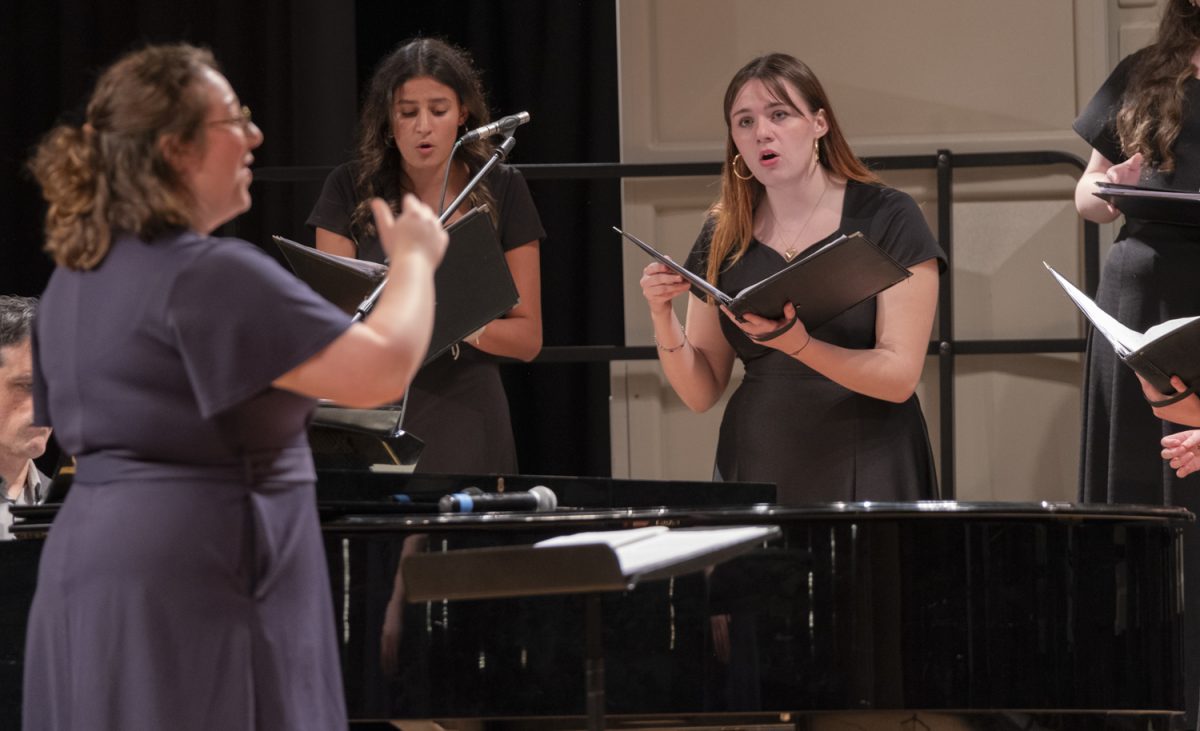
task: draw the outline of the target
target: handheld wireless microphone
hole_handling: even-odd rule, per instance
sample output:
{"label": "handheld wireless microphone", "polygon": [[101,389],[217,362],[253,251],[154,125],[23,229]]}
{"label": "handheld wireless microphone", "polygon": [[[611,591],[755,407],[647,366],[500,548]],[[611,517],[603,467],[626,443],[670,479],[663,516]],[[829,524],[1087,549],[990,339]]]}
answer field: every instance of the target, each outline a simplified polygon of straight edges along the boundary
{"label": "handheld wireless microphone", "polygon": [[461,492],[445,495],[439,500],[438,507],[440,513],[475,513],[505,511],[525,511],[538,512],[553,511],[557,506],[557,496],[549,488],[538,485],[525,492],[488,493],[473,487],[467,488]]}

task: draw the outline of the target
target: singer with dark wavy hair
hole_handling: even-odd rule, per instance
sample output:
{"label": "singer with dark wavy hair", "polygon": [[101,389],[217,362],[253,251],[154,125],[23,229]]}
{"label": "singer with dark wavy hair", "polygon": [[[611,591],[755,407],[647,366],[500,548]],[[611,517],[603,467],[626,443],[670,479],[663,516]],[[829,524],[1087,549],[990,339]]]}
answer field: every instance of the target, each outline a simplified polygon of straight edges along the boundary
{"label": "singer with dark wavy hair", "polygon": [[[384,258],[365,202],[381,196],[398,211],[402,195],[410,192],[435,210],[454,200],[491,156],[492,148],[484,138],[463,145],[455,156],[443,197],[443,179],[454,142],[468,131],[489,123],[489,115],[478,73],[465,51],[434,38],[416,38],[402,43],[378,64],[363,102],[356,157],[332,171],[306,223],[316,229],[316,246],[323,251],[379,262]],[[465,342],[420,370],[409,394],[404,427],[426,442],[418,467],[420,471],[480,474],[517,472],[516,452],[508,406],[494,355],[528,361],[537,355],[543,342],[540,291],[540,241],[545,234],[523,176],[512,167],[497,165],[446,222],[451,223],[476,205],[487,203],[520,297],[517,307],[469,336]]]}
{"label": "singer with dark wavy hair", "polygon": [[[1200,11],[1195,0],[1169,0],[1164,4],[1155,42],[1121,60],[1075,121],[1073,128],[1092,148],[1088,164],[1076,187],[1075,203],[1081,217],[1099,223],[1115,222],[1122,213],[1094,195],[1100,182],[1194,191],[1200,188]],[[1079,496],[1085,502],[1171,505],[1200,511],[1200,480],[1162,460],[1167,451],[1177,448],[1178,426],[1163,419],[1179,419],[1187,405],[1157,415],[1148,408],[1135,373],[1120,362],[1107,341],[1093,336],[1088,340],[1083,395]],[[1195,227],[1126,216],[1102,266],[1095,303],[1137,332],[1163,321],[1200,314],[1200,291],[1194,280],[1200,268],[1200,248]],[[1189,590],[1185,595],[1184,668],[1188,728],[1195,728],[1200,717],[1200,592]],[[1194,587],[1200,577],[1200,534],[1190,526],[1183,531],[1186,583]]]}

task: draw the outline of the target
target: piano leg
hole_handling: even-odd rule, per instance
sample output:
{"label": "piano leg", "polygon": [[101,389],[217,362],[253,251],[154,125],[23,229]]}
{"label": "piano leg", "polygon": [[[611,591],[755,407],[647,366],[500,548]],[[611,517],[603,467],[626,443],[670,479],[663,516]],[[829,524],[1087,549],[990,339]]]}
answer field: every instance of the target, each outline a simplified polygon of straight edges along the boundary
{"label": "piano leg", "polygon": [[603,628],[600,593],[591,593],[586,598],[586,639],[587,653],[585,661],[585,678],[587,725],[588,731],[602,731],[605,727],[605,671],[602,638]]}

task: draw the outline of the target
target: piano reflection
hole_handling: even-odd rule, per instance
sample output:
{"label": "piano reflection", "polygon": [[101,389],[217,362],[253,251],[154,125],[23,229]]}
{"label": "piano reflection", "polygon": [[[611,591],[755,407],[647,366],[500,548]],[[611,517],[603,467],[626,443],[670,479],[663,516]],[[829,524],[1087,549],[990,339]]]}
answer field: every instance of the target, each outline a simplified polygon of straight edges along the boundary
{"label": "piano reflection", "polygon": [[[1181,509],[1132,506],[979,503],[837,504],[785,508],[772,505],[773,487],[759,485],[521,476],[440,476],[325,469],[319,479],[322,519],[349,710],[354,724],[431,719],[449,727],[479,721],[545,728],[582,727],[584,715],[582,596],[569,595],[395,603],[404,554],[529,544],[566,533],[652,526],[776,526],[779,538],[715,567],[602,595],[608,725],[786,725],[801,728],[1172,729],[1183,717],[1182,655],[1181,529],[1192,516]],[[46,512],[14,529],[28,537],[0,546],[1,614],[7,630],[0,641],[0,725],[11,725],[18,710],[22,633]],[[557,495],[558,508],[548,512],[445,514],[435,511],[439,498],[471,486],[490,492],[546,486]]]}

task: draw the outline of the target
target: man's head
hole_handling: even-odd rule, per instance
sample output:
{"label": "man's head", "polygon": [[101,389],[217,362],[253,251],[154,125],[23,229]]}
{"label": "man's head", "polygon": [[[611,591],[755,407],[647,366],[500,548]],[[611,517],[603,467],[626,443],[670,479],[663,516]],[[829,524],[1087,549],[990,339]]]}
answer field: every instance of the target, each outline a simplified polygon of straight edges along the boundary
{"label": "man's head", "polygon": [[50,428],[33,426],[31,334],[37,303],[33,298],[6,296],[0,296],[0,458],[7,460],[22,457],[31,459],[40,456],[45,450]]}

